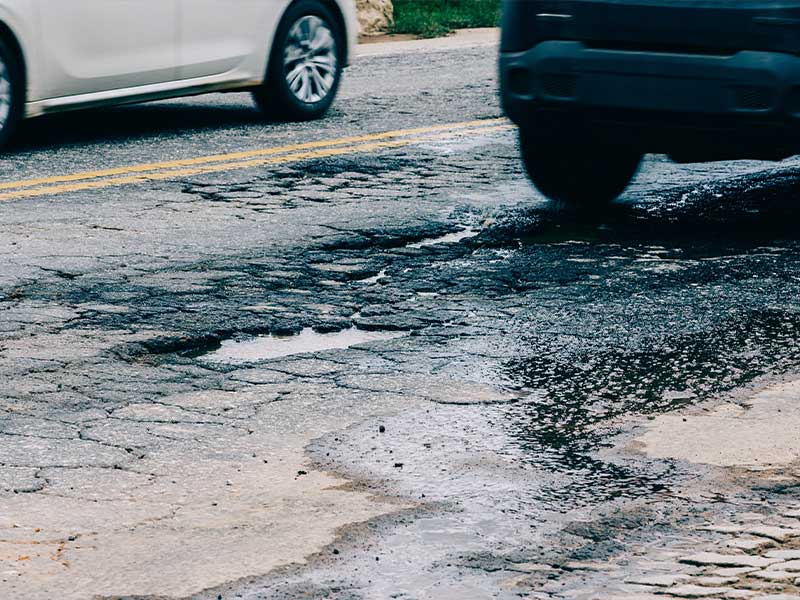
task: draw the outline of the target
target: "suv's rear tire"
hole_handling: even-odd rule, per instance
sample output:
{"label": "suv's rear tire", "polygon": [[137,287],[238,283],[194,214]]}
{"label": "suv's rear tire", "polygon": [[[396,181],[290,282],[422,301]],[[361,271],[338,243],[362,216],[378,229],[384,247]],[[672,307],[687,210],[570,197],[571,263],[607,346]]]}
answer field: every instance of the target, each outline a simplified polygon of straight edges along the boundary
{"label": "suv's rear tire", "polygon": [[4,148],[15,132],[18,124],[22,117],[24,109],[24,102],[22,69],[16,56],[4,41],[0,39],[0,149]]}
{"label": "suv's rear tire", "polygon": [[643,157],[643,153],[598,133],[586,130],[579,132],[571,129],[568,133],[561,131],[537,131],[520,129],[520,142],[523,161],[531,181],[542,194],[552,200],[574,207],[602,206],[609,203],[620,195],[634,178]]}
{"label": "suv's rear tire", "polygon": [[277,120],[302,121],[321,118],[329,109],[337,93],[345,60],[346,35],[339,21],[326,4],[316,0],[299,0],[288,9],[277,29],[264,84],[253,92],[255,102],[268,118]]}

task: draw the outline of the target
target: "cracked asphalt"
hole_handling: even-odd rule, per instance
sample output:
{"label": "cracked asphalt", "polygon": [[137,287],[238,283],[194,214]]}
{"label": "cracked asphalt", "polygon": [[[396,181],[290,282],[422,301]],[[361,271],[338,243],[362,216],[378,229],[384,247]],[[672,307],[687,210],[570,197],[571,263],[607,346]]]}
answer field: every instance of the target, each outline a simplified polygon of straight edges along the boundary
{"label": "cracked asphalt", "polygon": [[[31,121],[14,150],[0,160],[0,185],[107,169],[440,126],[397,145],[281,162],[0,201],[0,597],[14,599],[152,598],[245,599],[719,598],[800,597],[800,572],[792,562],[800,547],[800,463],[791,441],[800,439],[798,379],[800,160],[679,165],[650,156],[630,191],[604,214],[574,214],[552,207],[528,185],[519,162],[515,133],[501,118],[496,91],[495,47],[361,57],[348,71],[340,99],[327,120],[303,124],[263,124],[244,95],[217,95]],[[765,426],[756,437],[789,440],[759,465],[715,459],[716,437],[736,413]],[[301,353],[281,352],[300,339]],[[229,358],[246,346],[248,359]]]}

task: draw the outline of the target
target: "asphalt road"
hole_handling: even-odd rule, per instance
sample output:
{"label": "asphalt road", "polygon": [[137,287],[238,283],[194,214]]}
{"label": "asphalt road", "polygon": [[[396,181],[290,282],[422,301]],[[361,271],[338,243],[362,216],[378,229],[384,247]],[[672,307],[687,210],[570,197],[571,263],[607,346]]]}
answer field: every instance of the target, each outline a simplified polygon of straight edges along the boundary
{"label": "asphalt road", "polygon": [[[721,598],[800,593],[788,562],[778,578],[713,571],[738,566],[685,554],[742,547],[743,556],[779,562],[753,553],[798,552],[798,464],[771,446],[757,472],[745,467],[746,451],[723,465],[717,449],[736,445],[716,439],[731,411],[748,409],[756,441],[800,438],[794,380],[800,364],[798,290],[800,161],[677,166],[650,156],[631,190],[605,213],[586,216],[553,208],[529,186],[521,170],[513,127],[501,117],[496,94],[494,47],[360,58],[349,71],[340,98],[328,120],[300,125],[263,123],[244,95],[217,95],[42,119],[27,124],[19,142],[0,164],[0,597],[12,599],[145,598],[647,598],[657,590]],[[716,458],[701,458],[705,442]]]}

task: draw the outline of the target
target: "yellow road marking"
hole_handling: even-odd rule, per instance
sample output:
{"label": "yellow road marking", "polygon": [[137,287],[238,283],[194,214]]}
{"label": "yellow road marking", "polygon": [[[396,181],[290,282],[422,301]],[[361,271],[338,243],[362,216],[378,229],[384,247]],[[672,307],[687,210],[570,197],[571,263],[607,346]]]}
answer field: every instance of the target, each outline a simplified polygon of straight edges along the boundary
{"label": "yellow road marking", "polygon": [[136,165],[28,180],[0,183],[0,190],[22,188],[57,183],[63,183],[105,177],[122,175],[219,162],[227,162],[261,156],[266,156],[339,145],[350,145],[358,143],[447,131],[453,131],[477,127],[506,121],[503,119],[489,119],[410,129],[390,131],[367,135],[287,145],[247,151],[162,162]]}
{"label": "yellow road marking", "polygon": [[326,141],[310,142],[242,152],[131,166],[45,178],[3,183],[0,188],[10,191],[0,192],[0,201],[5,201],[73,192],[176,178],[208,173],[242,169],[393,148],[430,141],[452,138],[469,134],[478,134],[513,129],[504,119],[493,119],[386,132]]}

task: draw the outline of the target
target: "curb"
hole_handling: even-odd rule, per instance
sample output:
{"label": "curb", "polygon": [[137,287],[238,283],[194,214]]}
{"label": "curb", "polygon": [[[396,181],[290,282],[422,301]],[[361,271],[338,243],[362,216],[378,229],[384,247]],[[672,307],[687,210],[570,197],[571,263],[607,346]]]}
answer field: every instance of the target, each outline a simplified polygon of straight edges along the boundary
{"label": "curb", "polygon": [[499,43],[500,33],[499,28],[458,29],[454,34],[445,37],[429,39],[402,40],[361,43],[356,46],[355,53],[356,58],[413,53],[444,51],[462,48],[467,48],[487,46],[494,46]]}

